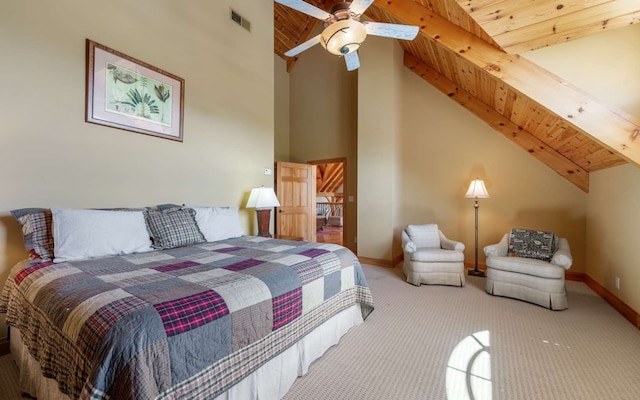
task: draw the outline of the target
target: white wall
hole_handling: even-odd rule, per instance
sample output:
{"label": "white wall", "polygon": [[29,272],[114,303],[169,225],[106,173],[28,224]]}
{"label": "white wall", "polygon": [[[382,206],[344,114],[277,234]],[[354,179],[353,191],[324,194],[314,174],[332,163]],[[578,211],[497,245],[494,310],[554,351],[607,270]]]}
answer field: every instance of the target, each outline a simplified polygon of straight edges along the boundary
{"label": "white wall", "polygon": [[[640,234],[640,213],[637,208],[640,203],[640,168],[629,165],[592,172],[590,179],[590,191],[588,205],[587,238],[586,256],[587,262],[586,273],[636,311],[640,313],[640,264],[638,260],[637,247]],[[615,287],[615,277],[620,278],[620,290]]]}
{"label": "white wall", "polygon": [[346,176],[347,186],[344,190],[345,201],[352,195],[355,201],[346,203],[347,210],[344,226],[345,246],[355,250],[357,195],[357,96],[357,72],[347,72],[343,59],[327,53],[321,46],[317,45],[301,54],[289,75],[290,95],[290,161],[301,163],[311,161],[341,158],[346,158]]}
{"label": "white wall", "polygon": [[[3,78],[0,106],[0,169],[4,173],[0,188],[0,282],[4,282],[12,265],[26,257],[19,226],[9,214],[9,210],[26,207],[92,207],[145,206],[169,202],[242,206],[252,187],[272,184],[270,177],[263,176],[263,168],[273,165],[274,111],[273,2],[233,1],[114,0],[106,2],[65,0],[50,2],[31,0],[3,0],[0,4],[0,74]],[[85,38],[90,39],[185,79],[184,139],[181,143],[84,122],[85,68]],[[252,32],[248,32],[230,20],[230,6],[251,22]],[[253,214],[241,209],[241,219],[247,232],[255,231]],[[0,336],[6,331],[0,325]]]}
{"label": "white wall", "polygon": [[396,41],[385,38],[369,37],[360,50],[361,65],[358,78],[358,190],[359,196],[358,219],[358,256],[382,260],[390,260],[394,258],[392,245],[396,204],[396,176],[401,156],[397,154],[398,138],[401,133],[402,74],[402,52]]}
{"label": "white wall", "polygon": [[[462,241],[467,245],[465,261],[474,262],[474,215],[473,200],[463,198],[470,180],[477,177],[484,179],[492,198],[480,201],[479,224],[479,262],[484,263],[483,246],[495,242],[512,227],[526,227],[551,230],[569,239],[574,257],[572,272],[586,272],[611,290],[616,274],[621,275],[627,289],[614,292],[639,311],[640,302],[628,294],[639,288],[634,279],[638,269],[629,257],[630,246],[618,240],[614,248],[624,257],[615,264],[615,271],[603,272],[600,260],[590,256],[592,251],[608,254],[602,241],[597,241],[600,229],[594,226],[588,227],[594,220],[621,219],[635,212],[627,206],[638,199],[629,196],[640,183],[634,175],[619,168],[611,168],[604,179],[600,177],[605,171],[591,173],[592,187],[588,195],[580,190],[424,81],[407,69],[403,69],[402,86],[400,101],[402,113],[397,150],[373,140],[376,149],[387,149],[382,153],[367,150],[372,144],[359,143],[359,166],[381,164],[396,170],[392,174],[400,193],[394,200],[393,226],[395,230],[394,244],[384,239],[388,231],[379,228],[380,209],[375,205],[360,204],[359,215],[376,215],[375,223],[369,218],[359,222],[359,230],[366,230],[379,254],[383,251],[380,247],[395,246],[391,254],[395,255],[400,230],[407,224],[437,222],[449,236]],[[627,49],[640,47],[640,26],[633,26],[566,43],[553,52],[554,47],[526,54],[532,59],[590,92],[636,116],[640,116],[640,95],[635,84],[640,68],[640,55]],[[370,86],[377,97],[359,94],[359,109],[377,110],[369,114],[375,119],[381,114],[378,97],[388,94],[383,78],[380,86],[374,78]],[[386,172],[381,172],[380,179],[376,179],[367,171],[359,171],[361,192],[364,185],[377,185],[376,190],[382,190],[387,180]],[[640,226],[627,217],[623,230],[629,236],[640,233]],[[395,57],[391,50],[378,54],[376,61],[384,64]],[[372,135],[370,130],[383,125],[370,123],[364,133],[360,120],[359,139]],[[364,83],[361,71],[359,85]],[[609,57],[602,61],[601,54]]]}
{"label": "white wall", "polygon": [[[450,237],[466,242],[465,260],[472,263],[474,258],[474,217],[473,200],[463,198],[470,180],[477,177],[484,179],[492,198],[480,201],[480,248],[496,241],[512,227],[530,227],[553,230],[569,239],[575,260],[572,272],[585,272],[640,312],[638,264],[634,257],[634,237],[640,236],[640,224],[636,219],[640,177],[636,166],[617,167],[591,173],[590,193],[586,194],[411,72],[402,67],[402,87],[397,103],[388,109],[401,108],[400,128],[394,142],[380,135],[389,148],[379,144],[369,131],[378,125],[366,121],[382,118],[384,109],[376,96],[396,96],[387,86],[388,77],[383,77],[382,84],[362,76],[375,63],[387,63],[395,57],[393,47],[378,41],[380,47],[368,38],[361,51],[360,87],[367,81],[367,88],[357,87],[358,131],[358,188],[367,192],[382,192],[386,203],[385,190],[393,191],[391,211],[382,216],[392,220],[393,241],[389,240],[388,222],[378,220],[379,204],[360,203],[358,207],[360,233],[358,247],[360,256],[389,259],[399,251],[398,240],[400,229],[410,223],[437,222]],[[630,26],[528,53],[524,56],[630,114],[640,118],[640,52],[629,50],[640,48],[640,24]],[[291,107],[301,124],[292,134],[292,144],[308,128],[316,125],[316,104],[337,104],[339,108],[323,108],[323,120],[333,121],[351,118],[341,111],[348,105],[349,91],[336,91],[341,83],[322,71],[334,69],[334,59],[318,48],[305,64],[303,56],[292,72],[291,93],[297,93]],[[329,150],[319,141],[313,143],[314,151],[322,153]],[[621,277],[621,290],[614,289],[615,276]],[[485,261],[480,250],[480,264]]]}
{"label": "white wall", "polygon": [[407,224],[437,223],[446,236],[466,243],[465,261],[472,264],[475,258],[474,201],[464,197],[470,181],[475,178],[484,179],[492,198],[480,200],[479,225],[479,264],[484,263],[483,246],[496,242],[513,227],[551,230],[569,239],[575,251],[575,270],[584,271],[584,254],[586,207],[586,194],[432,86],[402,65],[402,57],[395,42],[368,38],[361,51],[362,66],[359,73],[358,136],[359,217],[358,256],[391,261],[400,254],[400,232]]}
{"label": "white wall", "polygon": [[483,179],[491,198],[479,200],[479,264],[484,263],[483,246],[496,242],[512,228],[528,228],[550,230],[570,240],[576,260],[575,268],[580,271],[584,266],[583,254],[586,205],[586,194],[468,111],[409,70],[405,68],[402,142],[402,212],[396,224],[398,228],[408,224],[436,222],[448,237],[466,243],[465,261],[473,264],[475,245],[474,200],[464,197],[470,183],[475,178]]}
{"label": "white wall", "polygon": [[274,133],[274,159],[277,161],[290,161],[290,92],[289,75],[286,69],[286,62],[274,53],[274,72],[275,76],[274,89],[275,122]]}
{"label": "white wall", "polygon": [[603,32],[599,34],[548,47],[525,53],[524,57],[536,63],[609,104],[613,105],[640,119],[640,94],[638,90],[640,86],[640,53],[636,50],[640,48],[640,23],[625,27]]}
{"label": "white wall", "polygon": [[353,117],[357,106],[357,99],[355,91],[357,83],[357,72],[348,73],[342,59],[328,53],[319,44],[302,53],[290,74],[290,105],[291,157],[293,162],[306,162],[310,160],[348,157],[350,150],[350,136],[355,135],[355,121]]}
{"label": "white wall", "polygon": [[[636,238],[640,236],[640,214],[637,209],[640,199],[640,169],[635,165],[625,165],[590,173],[590,189],[587,199],[587,214],[585,254],[587,274],[636,311],[640,313],[640,268],[636,251]],[[601,99],[640,120],[640,52],[631,50],[640,48],[640,24],[630,26],[528,53],[525,56]],[[620,277],[620,290],[615,287],[615,277]]]}

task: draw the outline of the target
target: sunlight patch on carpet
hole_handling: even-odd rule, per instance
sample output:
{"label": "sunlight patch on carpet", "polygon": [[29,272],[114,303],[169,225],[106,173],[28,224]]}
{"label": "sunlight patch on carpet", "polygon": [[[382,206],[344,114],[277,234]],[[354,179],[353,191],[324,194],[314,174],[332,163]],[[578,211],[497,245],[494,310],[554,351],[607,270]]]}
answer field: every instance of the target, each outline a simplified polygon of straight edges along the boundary
{"label": "sunlight patch on carpet", "polygon": [[460,341],[452,352],[448,362],[446,374],[446,391],[448,400],[492,400],[491,367],[489,349],[490,343],[489,336],[489,331],[481,331],[466,337]]}

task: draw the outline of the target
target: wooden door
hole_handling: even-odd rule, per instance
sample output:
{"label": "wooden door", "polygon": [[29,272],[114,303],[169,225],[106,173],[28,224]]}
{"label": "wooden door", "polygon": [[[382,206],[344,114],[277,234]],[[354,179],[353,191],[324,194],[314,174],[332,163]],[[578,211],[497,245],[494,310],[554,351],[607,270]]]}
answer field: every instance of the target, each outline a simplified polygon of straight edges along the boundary
{"label": "wooden door", "polygon": [[276,235],[301,237],[306,241],[316,242],[316,166],[312,165],[283,162],[277,162],[275,178],[276,194],[281,205],[276,211],[275,217]]}

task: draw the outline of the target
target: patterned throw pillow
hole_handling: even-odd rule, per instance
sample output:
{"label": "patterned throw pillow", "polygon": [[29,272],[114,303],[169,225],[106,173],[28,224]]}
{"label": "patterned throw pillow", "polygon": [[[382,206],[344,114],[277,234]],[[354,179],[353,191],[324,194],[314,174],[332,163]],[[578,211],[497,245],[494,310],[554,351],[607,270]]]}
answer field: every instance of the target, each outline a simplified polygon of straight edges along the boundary
{"label": "patterned throw pillow", "polygon": [[549,262],[553,256],[555,250],[556,240],[556,236],[554,232],[515,228],[511,230],[509,242],[508,255],[516,257],[533,258]]}
{"label": "patterned throw pillow", "polygon": [[41,208],[25,208],[10,211],[16,220],[21,224],[24,243],[25,247],[29,254],[29,259],[34,263],[54,260],[54,246],[52,224],[52,214],[49,209]]}
{"label": "patterned throw pillow", "polygon": [[198,228],[195,219],[195,210],[188,208],[183,208],[163,212],[152,210],[144,211],[146,224],[152,239],[154,249],[169,249],[204,242],[205,240],[203,235]]}

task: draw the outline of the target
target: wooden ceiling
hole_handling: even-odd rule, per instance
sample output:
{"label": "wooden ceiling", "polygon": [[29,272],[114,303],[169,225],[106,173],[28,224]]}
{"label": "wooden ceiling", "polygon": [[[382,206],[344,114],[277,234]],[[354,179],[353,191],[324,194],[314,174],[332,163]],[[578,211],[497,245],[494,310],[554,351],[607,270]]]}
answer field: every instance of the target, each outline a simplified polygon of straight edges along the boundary
{"label": "wooden ceiling", "polygon": [[316,181],[316,192],[318,196],[333,197],[338,196],[342,196],[344,188],[343,189],[344,181],[344,170],[342,162],[317,164]]}
{"label": "wooden ceiling", "polygon": [[[561,175],[587,193],[589,186],[589,172],[630,162],[640,167],[640,120],[596,98],[522,57],[518,53],[575,39],[618,27],[640,22],[640,0],[377,0],[365,13],[369,19],[380,22],[416,25],[421,29],[415,41],[398,41],[405,51],[404,64],[417,74]],[[294,67],[296,59],[283,56],[285,52],[317,34],[322,22],[274,2],[274,52],[287,61],[288,70]],[[329,10],[336,0],[307,0],[320,9]]]}

